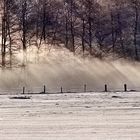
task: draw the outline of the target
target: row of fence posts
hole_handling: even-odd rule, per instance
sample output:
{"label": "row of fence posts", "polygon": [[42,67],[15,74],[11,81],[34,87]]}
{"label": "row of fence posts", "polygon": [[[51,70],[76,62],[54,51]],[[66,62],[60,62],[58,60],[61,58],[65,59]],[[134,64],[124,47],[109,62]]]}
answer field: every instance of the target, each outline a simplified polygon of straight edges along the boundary
{"label": "row of fence posts", "polygon": [[[108,85],[106,83],[104,87],[104,92],[109,92],[108,87]],[[129,91],[127,89],[127,84],[124,84],[124,92],[125,92]],[[46,91],[46,86],[44,84],[43,88],[43,92],[40,93],[44,93],[45,95]],[[87,85],[85,83],[84,88],[84,92],[88,92],[87,89]],[[64,93],[63,87],[61,87],[60,92],[60,93]],[[25,94],[25,87],[23,87],[23,91],[22,94]]]}
{"label": "row of fence posts", "polygon": [[[108,85],[106,83],[105,85],[105,90],[103,91],[108,92],[109,90],[108,89]],[[124,84],[124,92],[125,92],[129,91],[127,89],[127,84]]]}

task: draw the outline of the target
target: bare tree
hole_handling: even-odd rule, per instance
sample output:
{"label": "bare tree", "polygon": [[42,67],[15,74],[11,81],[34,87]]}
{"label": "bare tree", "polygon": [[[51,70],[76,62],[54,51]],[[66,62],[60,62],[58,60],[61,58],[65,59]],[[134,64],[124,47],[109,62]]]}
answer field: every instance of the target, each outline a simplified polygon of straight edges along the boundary
{"label": "bare tree", "polygon": [[2,6],[1,4],[2,8],[1,6],[2,11],[1,16],[2,17],[1,20],[2,24],[1,25],[1,37],[2,41],[1,46],[2,62],[2,66],[3,68],[6,67],[6,56],[9,50],[10,59],[9,62],[11,68],[12,64],[12,45],[11,30],[10,15],[10,11],[11,5],[10,0],[5,0],[1,2]]}
{"label": "bare tree", "polygon": [[140,4],[140,2],[137,0],[131,0],[134,13],[134,30],[133,28],[134,32],[134,38],[133,36],[134,40],[133,43],[134,41],[135,53],[135,59],[138,60],[139,60],[138,49],[137,39],[138,33],[138,26],[139,22],[138,24],[139,18],[139,9],[138,11]]}

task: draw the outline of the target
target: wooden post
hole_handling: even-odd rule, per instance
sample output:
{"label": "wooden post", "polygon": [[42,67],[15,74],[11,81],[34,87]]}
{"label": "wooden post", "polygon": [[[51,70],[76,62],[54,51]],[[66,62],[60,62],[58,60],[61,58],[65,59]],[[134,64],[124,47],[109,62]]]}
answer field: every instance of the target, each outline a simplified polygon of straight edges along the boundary
{"label": "wooden post", "polygon": [[105,92],[108,92],[108,88],[106,83],[105,86]]}
{"label": "wooden post", "polygon": [[85,83],[84,88],[84,92],[87,92],[87,85]]}
{"label": "wooden post", "polygon": [[25,87],[23,87],[23,94],[25,94]]}
{"label": "wooden post", "polygon": [[61,93],[63,93],[63,88],[61,86]]}
{"label": "wooden post", "polygon": [[124,84],[124,92],[127,92],[127,84]]}
{"label": "wooden post", "polygon": [[45,95],[46,91],[46,86],[44,84],[44,90],[43,92]]}

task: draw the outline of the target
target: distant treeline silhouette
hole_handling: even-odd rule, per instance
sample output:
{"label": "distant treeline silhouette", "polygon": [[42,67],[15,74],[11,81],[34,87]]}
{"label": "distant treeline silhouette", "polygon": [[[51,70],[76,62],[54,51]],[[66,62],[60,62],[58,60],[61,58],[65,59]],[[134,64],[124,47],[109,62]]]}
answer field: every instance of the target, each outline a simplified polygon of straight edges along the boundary
{"label": "distant treeline silhouette", "polygon": [[14,54],[19,50],[23,50],[25,58],[28,47],[34,47],[36,46],[38,50],[44,45],[41,44],[50,44],[55,45],[62,46],[68,49],[75,54],[80,53],[84,56],[90,55],[101,59],[111,55],[115,57],[129,58],[130,59],[140,61],[140,1],[138,0],[96,0],[0,0],[1,5],[0,28],[1,45],[0,43],[1,50],[1,66],[4,67],[8,66],[12,67]]}

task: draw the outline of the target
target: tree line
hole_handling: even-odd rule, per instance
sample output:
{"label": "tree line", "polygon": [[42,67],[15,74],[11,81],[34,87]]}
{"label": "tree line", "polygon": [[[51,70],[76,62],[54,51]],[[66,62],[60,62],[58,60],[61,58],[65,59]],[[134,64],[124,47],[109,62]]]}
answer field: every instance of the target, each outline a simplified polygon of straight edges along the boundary
{"label": "tree line", "polygon": [[74,0],[0,0],[0,37],[1,41],[0,45],[1,51],[1,66],[4,67],[8,66],[12,67],[14,54],[16,54],[19,50],[23,50],[23,54],[26,58],[27,49],[32,46],[37,48],[39,50],[42,46],[42,44],[50,44],[55,45],[62,46],[68,49],[75,54],[78,53],[82,54],[84,56],[90,55],[102,59],[110,55],[120,57],[127,58],[139,61],[140,59],[140,0]]}

